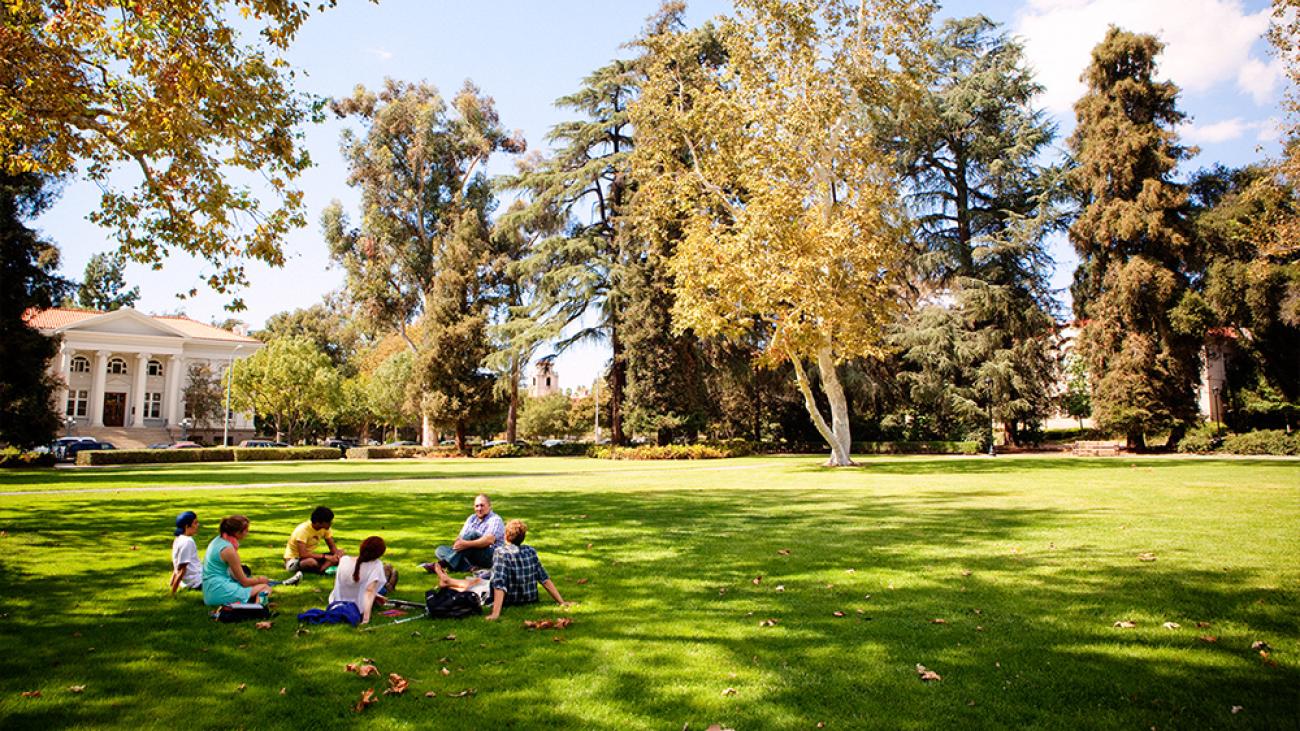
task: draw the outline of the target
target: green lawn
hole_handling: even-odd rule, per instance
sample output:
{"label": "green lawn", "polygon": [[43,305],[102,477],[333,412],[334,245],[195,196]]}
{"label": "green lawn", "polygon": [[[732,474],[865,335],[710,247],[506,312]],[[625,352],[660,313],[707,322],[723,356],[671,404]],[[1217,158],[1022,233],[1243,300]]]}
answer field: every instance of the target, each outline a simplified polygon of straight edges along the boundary
{"label": "green lawn", "polygon": [[[503,728],[738,729],[981,728],[1296,728],[1300,699],[1300,461],[1241,460],[1016,458],[869,458],[861,469],[826,471],[815,457],[785,457],[665,464],[566,459],[206,465],[0,473],[0,505],[0,728],[135,726],[181,728]],[[331,626],[297,634],[296,613],[324,603],[330,585],[320,577],[276,593],[279,615],[269,631],[211,622],[196,595],[166,597],[172,519],[183,508],[200,513],[202,552],[222,515],[243,511],[254,523],[241,554],[256,572],[276,575],[286,534],[319,502],[337,511],[336,534],[349,552],[368,534],[383,535],[403,576],[398,595],[415,599],[432,583],[414,565],[457,531],[477,491],[488,491],[502,516],[527,520],[530,538],[572,608],[547,603],[506,610],[502,622],[421,620],[363,631]],[[412,681],[405,696],[386,696],[359,715],[351,710],[363,690],[386,684],[343,671],[363,657]],[[564,631],[529,631],[522,621],[571,615]],[[939,682],[921,682],[917,663],[942,675]],[[1250,648],[1255,640],[1269,643],[1269,658]]]}

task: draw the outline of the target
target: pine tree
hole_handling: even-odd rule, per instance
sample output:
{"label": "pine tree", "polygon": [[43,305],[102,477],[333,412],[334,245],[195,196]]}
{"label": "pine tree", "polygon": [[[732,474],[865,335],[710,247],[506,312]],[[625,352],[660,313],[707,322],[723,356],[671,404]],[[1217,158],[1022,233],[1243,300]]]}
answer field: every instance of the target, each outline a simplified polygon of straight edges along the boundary
{"label": "pine tree", "polygon": [[[902,167],[911,184],[910,200],[925,253],[919,262],[929,287],[949,294],[950,303],[929,305],[930,312],[908,319],[899,338],[911,370],[901,375],[919,403],[929,404],[937,421],[969,428],[984,422],[989,405],[1014,444],[1023,426],[1036,424],[1051,408],[1050,393],[1058,369],[1053,352],[1054,328],[1045,237],[1059,218],[1051,203],[1053,173],[1036,162],[1053,138],[1054,128],[1031,103],[1041,89],[1025,63],[1021,47],[984,16],[945,21],[934,46],[933,78],[918,108],[898,116]],[[938,360],[937,343],[950,343]]]}
{"label": "pine tree", "polygon": [[52,403],[55,391],[60,385],[48,372],[49,363],[59,349],[58,341],[27,325],[24,318],[28,310],[51,307],[63,297],[71,284],[57,275],[59,253],[56,247],[40,238],[26,223],[46,208],[52,199],[48,177],[30,173],[12,175],[0,171],[0,342],[4,343],[4,357],[0,359],[0,445],[30,447],[49,442],[60,429],[61,420]]}
{"label": "pine tree", "polygon": [[1171,447],[1197,415],[1194,395],[1199,373],[1199,339],[1196,333],[1177,330],[1170,314],[1189,292],[1186,270],[1191,244],[1186,218],[1187,192],[1170,178],[1187,151],[1178,144],[1174,126],[1185,117],[1176,107],[1178,89],[1173,83],[1153,80],[1162,44],[1152,36],[1129,33],[1113,27],[1092,53],[1092,61],[1084,75],[1088,90],[1075,106],[1079,124],[1069,141],[1075,164],[1068,177],[1082,210],[1068,232],[1081,261],[1072,290],[1077,314],[1084,322],[1078,349],[1088,364],[1097,426],[1125,434],[1130,448],[1143,449],[1147,433],[1171,428]]}
{"label": "pine tree", "polygon": [[546,139],[555,149],[547,158],[525,160],[517,174],[502,181],[503,187],[524,194],[528,205],[503,218],[500,224],[544,231],[523,261],[522,268],[536,275],[536,286],[524,317],[527,321],[516,326],[518,344],[553,339],[557,353],[580,341],[608,341],[612,352],[608,375],[612,410],[611,433],[614,443],[624,443],[623,406],[627,379],[623,328],[625,321],[625,271],[634,252],[618,222],[630,191],[625,163],[633,145],[626,109],[636,93],[637,76],[629,63],[617,60],[588,75],[579,91],[556,100],[556,106],[576,112],[579,117],[552,127]]}
{"label": "pine tree", "polygon": [[140,294],[138,286],[127,289],[125,278],[125,262],[121,257],[104,253],[96,253],[89,259],[83,274],[83,281],[78,285],[75,297],[76,304],[83,308],[104,311],[114,311],[124,307],[133,307],[139,298]]}

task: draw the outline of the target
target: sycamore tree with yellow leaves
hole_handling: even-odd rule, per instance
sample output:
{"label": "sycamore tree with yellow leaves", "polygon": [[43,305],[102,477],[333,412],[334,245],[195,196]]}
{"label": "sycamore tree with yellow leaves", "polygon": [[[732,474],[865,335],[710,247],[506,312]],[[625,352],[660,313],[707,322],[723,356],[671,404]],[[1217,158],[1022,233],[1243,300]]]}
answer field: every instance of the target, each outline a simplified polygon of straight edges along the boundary
{"label": "sycamore tree with yellow leaves", "polygon": [[[912,0],[736,0],[736,15],[715,21],[727,62],[717,65],[683,62],[684,33],[669,27],[651,27],[642,39],[646,77],[639,101],[630,109],[639,144],[632,156],[634,177],[641,182],[629,217],[636,226],[676,226],[680,239],[670,264],[675,282],[674,328],[736,339],[763,332],[763,360],[770,365],[790,361],[809,415],[831,450],[828,466],[852,465],[848,402],[836,368],[846,360],[882,355],[887,327],[899,306],[908,229],[891,158],[872,116],[884,109],[906,109],[923,84],[924,56],[932,3]],[[814,389],[813,365],[829,419]]]}
{"label": "sycamore tree with yellow leaves", "polygon": [[[335,5],[335,0],[310,3],[269,0],[7,0],[0,7],[0,173],[61,176],[76,171],[103,189],[100,206],[89,218],[116,234],[123,254],[159,269],[168,251],[186,252],[208,263],[207,285],[221,293],[245,285],[245,261],[256,260],[277,266],[283,263],[282,238],[293,228],[305,225],[303,199],[294,181],[312,163],[302,145],[302,125],[319,118],[319,101],[294,89],[295,74],[282,55],[311,12]],[[233,299],[231,309],[243,309],[240,300]]]}

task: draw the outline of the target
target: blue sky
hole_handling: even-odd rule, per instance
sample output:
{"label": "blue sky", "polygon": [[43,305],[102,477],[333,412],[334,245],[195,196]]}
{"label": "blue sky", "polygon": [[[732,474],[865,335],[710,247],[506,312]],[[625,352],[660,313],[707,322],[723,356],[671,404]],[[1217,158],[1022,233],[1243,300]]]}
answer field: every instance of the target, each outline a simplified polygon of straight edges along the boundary
{"label": "blue sky", "polygon": [[[387,76],[405,80],[427,80],[450,95],[468,78],[495,99],[503,125],[523,131],[532,148],[540,148],[545,131],[564,118],[551,101],[574,90],[587,73],[624,52],[619,47],[637,34],[659,0],[554,0],[547,2],[460,3],[443,0],[384,0],[379,4],[346,0],[338,7],[308,21],[288,57],[306,75],[302,88],[326,96],[347,95],[357,83],[375,87]],[[1158,35],[1167,43],[1161,73],[1182,87],[1181,108],[1191,116],[1182,131],[1185,143],[1200,146],[1201,154],[1185,165],[1186,172],[1217,162],[1237,166],[1277,152],[1277,116],[1284,80],[1260,37],[1267,24],[1268,0],[964,0],[945,3],[941,16],[985,14],[1022,38],[1028,60],[1046,89],[1039,103],[1060,125],[1059,147],[1074,125],[1070,106],[1081,90],[1078,80],[1091,48],[1112,24]],[[240,315],[256,328],[277,311],[308,306],[342,284],[342,272],[330,268],[318,225],[320,211],[335,198],[355,213],[356,195],[346,184],[346,171],[337,147],[342,123],[334,119],[308,130],[306,143],[317,165],[301,179],[311,225],[288,236],[284,268],[250,267],[251,286],[242,294],[250,309]],[[59,202],[36,223],[62,249],[65,274],[77,278],[91,255],[114,246],[105,233],[84,219],[98,204],[98,188],[70,179]],[[172,257],[159,272],[132,264],[127,278],[142,289],[141,311],[162,313],[182,309],[196,319],[224,318],[225,298],[207,293],[181,304],[174,295],[197,285],[203,267],[185,257]],[[609,354],[600,345],[574,348],[556,362],[565,387],[591,383]],[[1055,285],[1068,285],[1075,259],[1064,242],[1053,242]],[[688,6],[692,24],[730,9],[729,0],[697,0]],[[512,162],[501,158],[490,170],[507,173]]]}

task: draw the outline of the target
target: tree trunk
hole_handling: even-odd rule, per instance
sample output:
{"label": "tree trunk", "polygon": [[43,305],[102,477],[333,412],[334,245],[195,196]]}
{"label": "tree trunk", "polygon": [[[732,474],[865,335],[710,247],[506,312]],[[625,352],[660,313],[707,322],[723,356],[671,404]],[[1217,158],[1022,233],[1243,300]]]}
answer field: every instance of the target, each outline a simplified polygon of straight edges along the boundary
{"label": "tree trunk", "polygon": [[457,449],[462,455],[467,454],[466,446],[466,429],[464,419],[457,420],[455,430],[455,441]]}
{"label": "tree trunk", "polygon": [[1126,445],[1127,449],[1134,451],[1140,451],[1145,450],[1146,445],[1143,431],[1130,431],[1127,435]]}
{"label": "tree trunk", "polygon": [[823,350],[830,361],[830,367],[822,371],[822,387],[832,405],[832,426],[827,424],[816,403],[807,374],[799,357],[792,357],[798,387],[804,397],[805,405],[814,424],[820,434],[831,448],[831,455],[826,464],[828,466],[848,466],[853,464],[849,452],[849,431],[847,417],[847,403],[835,370],[828,346],[818,351],[819,364],[823,359]]}
{"label": "tree trunk", "polygon": [[512,359],[510,378],[510,396],[506,427],[506,441],[512,444],[516,441],[517,433],[517,423],[519,396],[519,382],[520,358],[517,356]]}
{"label": "tree trunk", "polygon": [[421,444],[425,447],[432,447],[437,445],[434,440],[435,436],[430,417],[426,410],[421,412]]}
{"label": "tree trunk", "polygon": [[611,443],[617,445],[625,444],[622,421],[622,407],[626,382],[626,366],[624,354],[624,346],[619,334],[618,326],[611,326],[611,341],[612,355],[609,379],[610,403],[610,415]]}

